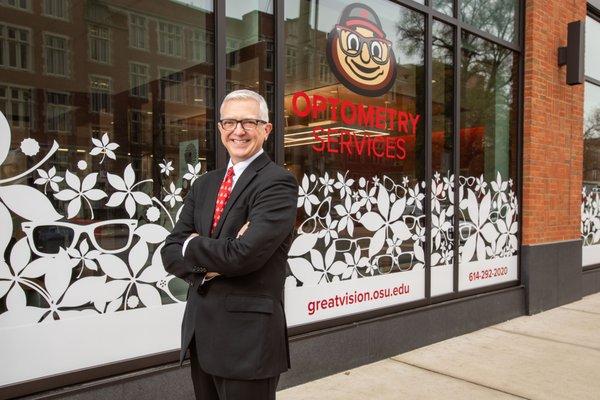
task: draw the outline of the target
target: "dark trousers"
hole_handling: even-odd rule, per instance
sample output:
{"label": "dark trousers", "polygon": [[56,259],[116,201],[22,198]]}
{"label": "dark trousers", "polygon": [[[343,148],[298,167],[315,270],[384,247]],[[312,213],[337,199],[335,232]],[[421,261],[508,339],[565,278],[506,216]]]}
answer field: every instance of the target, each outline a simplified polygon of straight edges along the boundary
{"label": "dark trousers", "polygon": [[195,342],[195,338],[191,338],[190,349],[191,372],[196,400],[275,400],[275,396],[279,375],[265,379],[249,380],[243,380],[229,379],[211,375],[202,370],[198,362]]}

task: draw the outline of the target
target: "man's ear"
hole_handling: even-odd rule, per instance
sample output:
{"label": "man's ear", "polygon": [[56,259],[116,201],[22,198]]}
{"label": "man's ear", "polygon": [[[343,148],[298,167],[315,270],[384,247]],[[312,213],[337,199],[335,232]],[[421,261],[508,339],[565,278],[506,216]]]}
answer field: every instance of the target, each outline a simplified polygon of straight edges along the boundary
{"label": "man's ear", "polygon": [[273,128],[273,127],[272,123],[268,123],[264,126],[266,134],[268,135],[270,134]]}

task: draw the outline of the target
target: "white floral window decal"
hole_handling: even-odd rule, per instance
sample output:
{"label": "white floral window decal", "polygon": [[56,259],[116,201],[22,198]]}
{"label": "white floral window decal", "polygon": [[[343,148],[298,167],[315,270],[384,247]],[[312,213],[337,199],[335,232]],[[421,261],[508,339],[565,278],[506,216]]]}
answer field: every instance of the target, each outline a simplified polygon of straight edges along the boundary
{"label": "white floral window decal", "polygon": [[[176,296],[170,283],[174,276],[167,274],[162,264],[159,251],[169,231],[159,222],[166,221],[170,228],[176,223],[164,203],[169,204],[176,216],[181,211],[182,203],[181,189],[169,191],[173,197],[163,201],[150,195],[153,183],[152,179],[138,180],[131,164],[127,165],[121,174],[108,172],[106,176],[107,185],[101,188],[98,172],[85,173],[87,162],[80,159],[73,168],[61,171],[50,163],[59,146],[55,140],[42,156],[40,146],[35,139],[27,138],[20,145],[22,156],[42,158],[27,170],[0,181],[0,255],[9,250],[6,259],[0,257],[0,299],[5,298],[6,310],[0,314],[0,327],[46,322],[85,315],[119,312],[142,307],[156,307],[185,300]],[[105,162],[105,157],[115,160],[118,146],[106,134],[100,139],[92,139],[91,156],[102,156],[100,163]],[[5,116],[0,112],[0,166],[7,158],[11,141],[11,131]],[[131,219],[95,220],[94,210],[102,207],[121,208]],[[75,222],[84,211],[91,216],[92,222],[85,224]],[[159,167],[167,177],[174,168],[165,160]],[[202,173],[199,164],[187,171],[194,176],[185,179],[194,179]],[[33,177],[34,187],[20,183],[24,177]],[[66,211],[64,216],[55,207],[56,202]],[[17,216],[24,222],[17,226],[13,216]],[[172,181],[164,183],[171,188],[176,188]]]}

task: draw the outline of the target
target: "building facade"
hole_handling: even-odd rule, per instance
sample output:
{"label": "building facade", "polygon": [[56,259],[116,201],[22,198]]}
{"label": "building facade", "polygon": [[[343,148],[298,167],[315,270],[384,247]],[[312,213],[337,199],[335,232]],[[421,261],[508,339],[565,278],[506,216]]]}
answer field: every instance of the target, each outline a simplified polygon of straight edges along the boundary
{"label": "building facade", "polygon": [[589,40],[581,47],[584,73],[580,84],[566,84],[567,66],[558,65],[559,47],[567,46],[567,25],[581,20],[588,40],[600,34],[599,1],[483,0],[370,0],[357,3],[339,0],[214,1],[210,0],[0,0],[0,273],[0,351],[5,361],[0,377],[0,398],[27,396],[73,398],[192,398],[189,365],[178,368],[179,333],[188,284],[166,273],[159,255],[163,241],[174,225],[191,184],[200,174],[227,165],[227,155],[217,133],[220,100],[232,90],[246,88],[260,92],[267,101],[275,131],[264,146],[271,158],[297,176],[299,188],[296,234],[290,250],[284,296],[293,369],[282,376],[280,387],[288,387],[519,316],[543,311],[600,291],[600,173],[600,49]]}

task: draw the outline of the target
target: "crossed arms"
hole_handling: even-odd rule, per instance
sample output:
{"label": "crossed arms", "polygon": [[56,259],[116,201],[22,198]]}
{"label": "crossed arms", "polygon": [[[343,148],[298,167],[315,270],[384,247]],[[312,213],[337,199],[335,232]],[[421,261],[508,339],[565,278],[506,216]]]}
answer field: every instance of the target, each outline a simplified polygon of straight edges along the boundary
{"label": "crossed arms", "polygon": [[263,184],[250,207],[248,218],[250,223],[246,231],[236,238],[210,238],[206,236],[197,236],[190,240],[184,256],[182,256],[182,246],[186,239],[196,232],[194,225],[195,192],[202,183],[202,178],[198,179],[187,196],[179,219],[172,232],[167,238],[161,254],[166,271],[191,283],[205,276],[196,266],[203,266],[207,272],[213,272],[226,276],[238,276],[248,274],[262,267],[291,232],[295,222],[298,191],[297,182],[291,174],[284,173]]}

